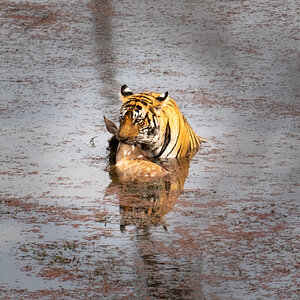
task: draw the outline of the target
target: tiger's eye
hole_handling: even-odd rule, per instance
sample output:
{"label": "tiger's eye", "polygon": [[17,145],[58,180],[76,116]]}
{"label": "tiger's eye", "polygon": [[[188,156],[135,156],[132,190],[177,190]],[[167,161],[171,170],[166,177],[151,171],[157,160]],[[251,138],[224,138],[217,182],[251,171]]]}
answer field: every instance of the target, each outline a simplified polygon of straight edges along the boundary
{"label": "tiger's eye", "polygon": [[136,121],[135,122],[140,125],[143,125],[144,124],[144,120],[142,119],[136,119]]}

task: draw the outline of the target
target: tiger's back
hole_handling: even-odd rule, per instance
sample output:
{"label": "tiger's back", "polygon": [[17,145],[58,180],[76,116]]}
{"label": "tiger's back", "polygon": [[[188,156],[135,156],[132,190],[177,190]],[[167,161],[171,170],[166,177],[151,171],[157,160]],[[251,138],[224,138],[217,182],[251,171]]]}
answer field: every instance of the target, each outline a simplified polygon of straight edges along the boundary
{"label": "tiger's back", "polygon": [[140,144],[145,156],[159,158],[168,158],[183,157],[189,155],[194,155],[202,142],[206,142],[206,140],[196,135],[194,131],[184,116],[183,116],[174,100],[168,96],[168,92],[161,94],[149,92],[134,94],[125,84],[121,89],[121,96],[123,103],[120,112],[120,125],[118,133],[119,138],[122,142],[130,144]]}

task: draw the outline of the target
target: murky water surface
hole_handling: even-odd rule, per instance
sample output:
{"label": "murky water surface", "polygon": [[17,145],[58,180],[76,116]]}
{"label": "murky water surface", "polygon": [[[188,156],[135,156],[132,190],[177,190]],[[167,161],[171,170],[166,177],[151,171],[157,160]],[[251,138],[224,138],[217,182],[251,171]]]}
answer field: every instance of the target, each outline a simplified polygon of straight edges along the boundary
{"label": "murky water surface", "polygon": [[[7,299],[234,299],[299,299],[299,105],[299,7],[295,1],[159,1],[111,1],[83,0],[79,1],[17,0],[0,2],[0,90],[0,163],[0,299]],[[171,194],[172,187],[157,183],[142,185],[119,185],[108,169],[109,161],[107,148],[110,135],[105,128],[102,116],[105,115],[116,122],[120,106],[119,89],[125,83],[136,92],[147,90],[158,92],[169,91],[197,133],[209,140],[191,161],[179,193]],[[94,137],[95,147],[88,142]]]}

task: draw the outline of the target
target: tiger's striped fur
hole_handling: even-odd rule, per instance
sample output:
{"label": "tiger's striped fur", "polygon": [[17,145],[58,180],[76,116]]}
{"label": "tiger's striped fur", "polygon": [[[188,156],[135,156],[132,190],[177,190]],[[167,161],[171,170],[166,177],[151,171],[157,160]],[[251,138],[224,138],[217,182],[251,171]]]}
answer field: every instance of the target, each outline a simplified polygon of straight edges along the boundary
{"label": "tiger's striped fur", "polygon": [[206,142],[206,140],[196,135],[184,116],[183,116],[174,100],[168,96],[168,92],[161,94],[149,92],[144,92],[139,94],[135,94],[124,84],[121,89],[121,98],[123,102],[120,112],[120,124],[118,132],[118,139],[124,143],[131,144],[140,144],[145,156],[159,158],[168,158],[183,157],[189,155],[194,155],[202,142]]}

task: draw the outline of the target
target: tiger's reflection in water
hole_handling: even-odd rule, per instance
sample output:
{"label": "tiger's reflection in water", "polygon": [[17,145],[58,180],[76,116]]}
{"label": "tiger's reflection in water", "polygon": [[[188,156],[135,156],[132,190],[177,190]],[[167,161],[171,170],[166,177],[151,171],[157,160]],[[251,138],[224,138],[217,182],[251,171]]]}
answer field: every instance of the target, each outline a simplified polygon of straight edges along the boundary
{"label": "tiger's reflection in water", "polygon": [[121,148],[117,139],[114,135],[109,141],[109,165],[108,170],[112,183],[106,188],[106,196],[115,195],[118,199],[120,211],[120,228],[122,232],[129,226],[135,226],[138,228],[142,228],[154,226],[162,226],[166,229],[164,217],[167,213],[171,211],[183,190],[185,181],[188,174],[190,161],[191,157],[176,158],[151,161],[145,158],[149,164],[159,164],[163,169],[168,171],[168,176],[163,176],[148,180],[133,180],[128,176],[124,176],[117,166],[116,157],[119,157],[117,153]]}

